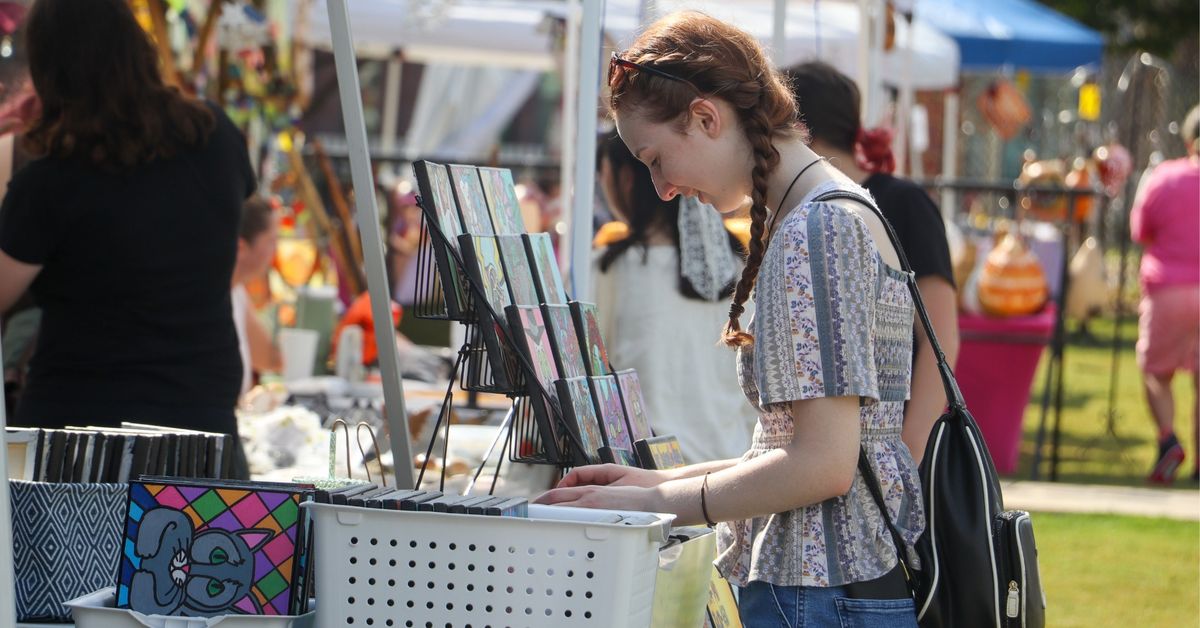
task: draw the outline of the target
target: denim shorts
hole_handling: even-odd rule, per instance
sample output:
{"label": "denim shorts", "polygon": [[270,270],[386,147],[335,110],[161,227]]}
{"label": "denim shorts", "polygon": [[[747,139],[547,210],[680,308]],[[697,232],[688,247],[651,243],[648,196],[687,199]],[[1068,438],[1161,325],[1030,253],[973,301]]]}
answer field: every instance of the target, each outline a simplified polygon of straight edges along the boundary
{"label": "denim shorts", "polygon": [[870,600],[848,598],[844,587],[817,587],[777,586],[766,582],[754,581],[739,590],[739,611],[744,628],[800,628],[823,627],[860,628],[917,628],[915,607],[912,599]]}

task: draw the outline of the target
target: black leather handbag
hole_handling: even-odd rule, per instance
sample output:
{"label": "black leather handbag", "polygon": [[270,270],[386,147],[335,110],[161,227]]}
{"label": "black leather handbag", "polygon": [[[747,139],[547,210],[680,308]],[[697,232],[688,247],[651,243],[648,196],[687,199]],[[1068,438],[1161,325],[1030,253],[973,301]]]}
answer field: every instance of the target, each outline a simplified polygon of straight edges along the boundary
{"label": "black leather handbag", "polygon": [[904,544],[884,504],[881,488],[861,448],[858,466],[891,532],[901,562],[895,570],[867,586],[850,586],[850,595],[876,597],[876,592],[894,591],[901,579],[915,602],[921,628],[997,627],[1042,628],[1045,624],[1045,599],[1041,582],[1032,522],[1028,511],[1005,510],[996,470],[976,422],[967,409],[951,369],[938,342],[904,252],[890,224],[870,200],[849,191],[835,191],[819,196],[819,201],[845,197],[870,207],[882,220],[904,271],[909,273],[908,285],[916,310],[936,356],[949,409],[934,423],[920,468],[927,528],[915,546],[921,569],[909,563]]}

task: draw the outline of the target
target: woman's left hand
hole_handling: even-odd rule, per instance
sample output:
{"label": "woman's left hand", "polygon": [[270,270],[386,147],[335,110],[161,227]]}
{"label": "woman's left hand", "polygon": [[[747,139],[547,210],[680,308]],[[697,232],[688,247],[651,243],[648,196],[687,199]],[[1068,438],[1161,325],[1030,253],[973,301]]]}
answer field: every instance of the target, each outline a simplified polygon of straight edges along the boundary
{"label": "woman's left hand", "polygon": [[605,486],[587,485],[552,489],[537,497],[533,502],[541,504],[604,509],[658,512],[662,507],[655,498],[656,489],[634,486]]}

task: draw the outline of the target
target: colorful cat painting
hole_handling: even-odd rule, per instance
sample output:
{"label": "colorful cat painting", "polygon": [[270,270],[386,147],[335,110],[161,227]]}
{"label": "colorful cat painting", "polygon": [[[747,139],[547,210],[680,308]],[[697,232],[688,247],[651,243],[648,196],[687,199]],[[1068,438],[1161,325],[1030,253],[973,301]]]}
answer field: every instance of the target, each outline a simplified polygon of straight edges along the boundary
{"label": "colorful cat painting", "polygon": [[551,240],[549,235],[545,233],[536,233],[523,236],[525,240],[532,268],[537,279],[535,283],[538,293],[540,303],[551,304],[567,304],[564,286]]}
{"label": "colorful cat painting", "polygon": [[601,376],[609,374],[611,367],[603,337],[600,330],[596,304],[572,301],[570,306],[580,344],[586,353],[588,373],[592,376]]}
{"label": "colorful cat painting", "polygon": [[510,295],[514,304],[519,305],[537,305],[539,302],[532,272],[522,238],[514,235],[502,235],[496,237],[504,264]]}
{"label": "colorful cat painting", "polygon": [[147,614],[175,615],[203,617],[230,614],[273,615],[296,615],[304,608],[303,577],[307,559],[304,521],[299,505],[303,497],[302,491],[242,489],[234,483],[213,484],[132,482],[117,587],[116,606]]}
{"label": "colorful cat painting", "polygon": [[236,612],[235,601],[244,600],[253,610],[252,614],[261,614],[262,607],[254,596],[248,596],[254,578],[255,564],[254,553],[274,535],[274,531],[263,529],[247,529],[232,533],[217,528],[196,534],[190,519],[180,511],[165,508],[156,508],[144,514],[133,553],[141,559],[129,585],[129,608],[143,614],[206,616]]}
{"label": "colorful cat painting", "polygon": [[564,378],[586,377],[587,373],[584,359],[575,329],[570,310],[566,305],[542,305],[545,324],[550,331],[558,367]]}
{"label": "colorful cat painting", "polygon": [[478,169],[496,235],[518,235],[525,232],[525,226],[516,194],[511,172],[507,169],[482,167]]}
{"label": "colorful cat painting", "polygon": [[645,402],[637,372],[633,368],[616,372],[618,386],[628,422],[630,440],[635,442],[653,436],[645,408]]}
{"label": "colorful cat painting", "polygon": [[448,166],[458,206],[466,233],[473,235],[495,235],[480,180],[478,170],[473,166],[452,165]]}

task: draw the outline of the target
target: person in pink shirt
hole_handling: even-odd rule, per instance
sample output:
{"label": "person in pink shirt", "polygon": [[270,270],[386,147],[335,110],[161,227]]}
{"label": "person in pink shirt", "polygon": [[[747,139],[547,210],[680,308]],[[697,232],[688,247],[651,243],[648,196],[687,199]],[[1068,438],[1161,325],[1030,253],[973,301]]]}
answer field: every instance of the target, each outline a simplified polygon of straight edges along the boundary
{"label": "person in pink shirt", "polygon": [[[1188,153],[1185,157],[1163,162],[1146,175],[1140,184],[1130,217],[1132,239],[1143,246],[1140,275],[1143,296],[1139,306],[1139,331],[1136,351],[1138,364],[1143,373],[1147,400],[1158,429],[1159,456],[1148,480],[1153,483],[1170,484],[1185,458],[1185,453],[1174,432],[1175,401],[1170,387],[1174,374],[1181,370],[1191,372],[1195,391],[1193,414],[1195,455],[1200,455],[1200,285],[1200,138],[1200,105],[1187,115],[1182,130]],[[1200,481],[1199,464],[1192,473],[1192,481]]]}

